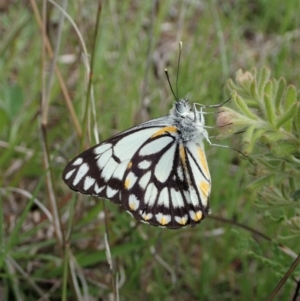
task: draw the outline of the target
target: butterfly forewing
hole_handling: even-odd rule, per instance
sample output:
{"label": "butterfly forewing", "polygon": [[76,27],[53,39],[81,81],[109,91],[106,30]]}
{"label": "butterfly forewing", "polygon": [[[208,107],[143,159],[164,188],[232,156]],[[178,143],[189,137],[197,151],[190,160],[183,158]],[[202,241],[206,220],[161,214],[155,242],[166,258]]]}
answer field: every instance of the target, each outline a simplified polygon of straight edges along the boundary
{"label": "butterfly forewing", "polygon": [[149,136],[158,131],[161,127],[148,127],[147,129],[141,128],[136,128],[129,132],[122,133],[114,137],[87,150],[72,160],[66,167],[63,173],[63,178],[67,185],[72,189],[79,192],[109,199],[116,203],[120,203],[120,200],[118,192],[122,187],[123,179],[125,171],[132,157],[132,154],[136,152]]}

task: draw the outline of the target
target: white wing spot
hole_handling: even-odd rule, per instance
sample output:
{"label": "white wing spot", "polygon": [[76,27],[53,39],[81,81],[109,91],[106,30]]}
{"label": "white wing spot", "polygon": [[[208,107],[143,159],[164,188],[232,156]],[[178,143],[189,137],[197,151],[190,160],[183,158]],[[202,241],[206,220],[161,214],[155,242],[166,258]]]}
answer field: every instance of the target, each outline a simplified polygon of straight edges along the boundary
{"label": "white wing spot", "polygon": [[112,177],[112,175],[118,166],[118,163],[111,157],[106,164],[101,173],[101,175],[106,182]]}
{"label": "white wing spot", "polygon": [[200,221],[202,218],[202,212],[200,210],[196,212],[195,212],[191,210],[189,212],[190,217],[195,221]]}
{"label": "white wing spot", "polygon": [[144,156],[151,155],[159,152],[160,151],[170,143],[173,141],[173,138],[167,136],[162,138],[161,138],[153,140],[153,141],[148,143],[139,151],[139,155]]}
{"label": "white wing spot", "polygon": [[94,149],[94,154],[99,155],[103,153],[108,150],[108,149],[112,147],[113,146],[109,143],[105,143],[103,144],[102,144]]}
{"label": "white wing spot", "polygon": [[165,225],[169,223],[171,220],[171,216],[169,215],[165,215],[161,213],[159,213],[155,215],[156,219],[161,225]]}
{"label": "white wing spot", "polygon": [[190,191],[190,199],[192,204],[196,207],[200,205],[201,199],[199,203],[199,199],[195,190],[193,187],[191,187],[189,193]]}
{"label": "white wing spot", "polygon": [[125,183],[125,187],[127,190],[131,189],[137,180],[137,176],[132,172],[129,172],[129,173],[126,178]]}
{"label": "white wing spot", "polygon": [[150,183],[147,188],[146,191],[144,199],[146,205],[147,204],[151,207],[153,206],[157,197],[157,193],[158,191],[156,187],[153,183]]}
{"label": "white wing spot", "polygon": [[161,182],[163,183],[164,182],[168,179],[170,174],[172,170],[174,160],[174,156],[176,148],[176,143],[174,143],[161,157],[156,165],[154,173],[155,177]]}
{"label": "white wing spot", "polygon": [[177,169],[177,173],[180,180],[183,181],[184,181],[184,177],[183,173],[182,166],[179,165]]}
{"label": "white wing spot", "polygon": [[181,208],[184,207],[184,202],[182,197],[179,191],[176,191],[173,187],[171,190],[171,197],[172,203],[174,207],[175,208],[179,208],[177,207]]}
{"label": "white wing spot", "polygon": [[110,158],[111,158],[112,154],[112,149],[110,149],[108,150],[101,155],[97,161],[97,165],[101,171],[103,168],[107,163]]}
{"label": "white wing spot", "polygon": [[129,206],[131,210],[137,210],[139,206],[140,202],[135,195],[130,195],[129,200]]}
{"label": "white wing spot", "polygon": [[151,172],[149,171],[141,177],[139,181],[139,184],[141,188],[145,189],[149,182],[151,177]]}
{"label": "white wing spot", "polygon": [[71,170],[68,172],[67,173],[65,176],[66,181],[67,180],[72,176],[76,169],[72,169],[74,170]]}
{"label": "white wing spot", "polygon": [[71,164],[76,166],[78,165],[81,165],[83,163],[83,159],[80,157],[81,158],[78,158]]}
{"label": "white wing spot", "polygon": [[175,220],[178,224],[183,225],[185,225],[187,223],[188,219],[188,215],[186,214],[183,216],[175,216]]}
{"label": "white wing spot", "polygon": [[162,191],[160,193],[158,200],[158,205],[162,205],[167,208],[171,207],[170,206],[169,198],[168,189],[167,187],[164,187]]}
{"label": "white wing spot", "polygon": [[127,160],[125,161],[118,165],[118,166],[114,172],[112,176],[114,178],[121,180],[123,179],[125,171],[126,171],[128,163],[129,163],[129,160]]}
{"label": "white wing spot", "polygon": [[89,167],[87,163],[83,163],[79,168],[75,177],[74,182],[73,180],[73,185],[76,186],[89,170]]}
{"label": "white wing spot", "polygon": [[104,191],[105,186],[99,187],[97,183],[96,182],[94,186],[94,190],[98,195],[103,189]]}
{"label": "white wing spot", "polygon": [[146,169],[150,167],[151,163],[151,161],[145,160],[141,161],[138,165],[138,168],[142,169]]}
{"label": "white wing spot", "polygon": [[122,161],[129,159],[133,156],[131,155],[137,152],[137,151],[141,146],[150,136],[156,132],[158,128],[148,128],[150,129],[145,129],[132,133],[129,132],[115,144],[113,148],[114,152],[114,155],[120,159]]}
{"label": "white wing spot", "polygon": [[143,219],[146,221],[150,220],[153,216],[153,214],[152,213],[148,213],[144,212],[141,210],[139,212]]}
{"label": "white wing spot", "polygon": [[83,190],[84,188],[84,190],[88,190],[95,182],[96,180],[93,178],[89,176],[86,176],[84,182]]}
{"label": "white wing spot", "polygon": [[116,190],[112,188],[109,186],[107,186],[106,193],[107,197],[110,198],[111,198],[117,194],[118,190]]}
{"label": "white wing spot", "polygon": [[184,190],[183,192],[185,197],[188,204],[193,204],[189,193],[188,191]]}

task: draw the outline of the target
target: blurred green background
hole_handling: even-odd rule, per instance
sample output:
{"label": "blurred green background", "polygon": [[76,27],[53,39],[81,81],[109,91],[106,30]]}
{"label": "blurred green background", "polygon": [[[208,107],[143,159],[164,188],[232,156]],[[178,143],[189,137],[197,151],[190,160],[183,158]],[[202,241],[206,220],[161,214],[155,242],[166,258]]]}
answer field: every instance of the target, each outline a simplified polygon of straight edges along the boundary
{"label": "blurred green background", "polygon": [[[58,1],[76,25],[86,46],[90,58],[94,51],[93,78],[93,91],[88,90],[88,77],[84,61],[82,45],[69,19],[63,18],[58,8],[49,1],[0,1],[0,225],[0,300],[113,300],[118,295],[121,300],[266,300],[294,259],[286,254],[274,243],[240,227],[236,223],[253,228],[273,240],[289,232],[278,223],[281,215],[278,210],[278,221],[254,205],[256,196],[244,188],[254,179],[247,173],[248,162],[233,150],[205,145],[212,178],[211,210],[214,215],[230,220],[233,224],[206,218],[199,226],[174,231],[139,224],[117,206],[105,201],[75,194],[63,183],[61,176],[64,166],[81,151],[78,131],[83,129],[84,147],[95,144],[93,118],[84,119],[88,91],[94,96],[97,125],[100,141],[142,121],[168,114],[174,100],[163,70],[168,68],[173,87],[176,81],[179,40],[183,42],[178,86],[180,97],[202,104],[218,104],[229,98],[224,88],[228,79],[233,78],[239,69],[247,70],[269,66],[274,77],[284,77],[288,83],[300,87],[300,0],[280,0],[134,1],[103,0],[97,35],[95,39],[98,1]],[[296,287],[294,274],[277,295],[277,300],[292,300]],[[61,81],[53,70],[49,53],[43,46],[43,37],[48,39],[52,50],[59,45],[55,67],[61,72]],[[213,142],[239,148],[239,134],[222,141],[212,138]],[[299,254],[299,242],[294,239],[280,242]],[[70,97],[76,116],[72,116],[66,102],[66,93],[62,93],[62,81]],[[105,249],[105,235],[108,235],[112,264],[110,269]],[[208,125],[215,126],[215,113],[207,116]],[[39,26],[40,18],[44,19],[45,29],[43,35]],[[209,136],[217,136],[217,129],[212,129]],[[79,126],[76,131],[75,121],[77,117]]]}

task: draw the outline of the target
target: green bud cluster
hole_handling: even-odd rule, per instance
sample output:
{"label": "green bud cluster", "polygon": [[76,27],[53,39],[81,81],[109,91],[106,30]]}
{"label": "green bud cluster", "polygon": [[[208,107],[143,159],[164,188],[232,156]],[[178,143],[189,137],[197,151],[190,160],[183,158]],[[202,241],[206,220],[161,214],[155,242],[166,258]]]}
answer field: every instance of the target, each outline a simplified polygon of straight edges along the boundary
{"label": "green bud cluster", "polygon": [[254,178],[253,182],[248,185],[247,189],[255,192],[258,200],[257,204],[265,209],[284,208],[292,208],[293,214],[285,215],[284,221],[296,235],[300,235],[300,118],[299,93],[293,84],[288,86],[284,78],[277,79],[271,78],[271,70],[265,67],[260,70],[253,69],[249,72],[238,71],[235,80],[229,79],[226,87],[232,98],[231,107],[223,107],[217,125],[222,125],[220,135],[227,136],[237,132],[241,132],[241,151],[248,159],[251,164],[249,171]]}
{"label": "green bud cluster", "polygon": [[265,146],[276,156],[284,156],[288,154],[298,154],[300,147],[300,141],[299,137],[300,131],[300,114],[299,101],[297,101],[297,91],[295,87],[291,85],[287,86],[286,82],[283,77],[278,80],[271,78],[270,70],[265,67],[258,72],[255,68],[250,72],[244,72],[238,70],[235,83],[231,78],[227,84],[227,88],[232,97],[235,108],[233,110],[225,107],[223,111],[231,113],[231,130],[244,130],[243,147],[243,153],[247,155],[252,153],[256,143],[258,141]]}

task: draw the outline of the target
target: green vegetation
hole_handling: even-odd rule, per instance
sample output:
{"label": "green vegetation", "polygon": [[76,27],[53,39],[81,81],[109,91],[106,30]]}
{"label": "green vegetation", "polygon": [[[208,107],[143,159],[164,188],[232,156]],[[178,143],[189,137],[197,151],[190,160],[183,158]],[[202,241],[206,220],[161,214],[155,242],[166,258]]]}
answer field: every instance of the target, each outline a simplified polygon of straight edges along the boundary
{"label": "green vegetation", "polygon": [[[49,1],[43,14],[43,1],[1,1],[0,11],[0,300],[89,300],[106,300],[118,294],[121,300],[267,300],[299,254],[300,226],[299,204],[300,200],[299,154],[300,114],[299,106],[300,68],[300,4],[298,0],[172,1],[104,1],[99,15],[97,1],[69,1],[65,9],[71,20]],[[231,97],[219,114],[207,114],[207,125],[220,126],[209,130],[212,143],[227,145],[242,152],[245,156],[232,149],[205,145],[212,178],[211,216],[196,227],[173,231],[139,224],[119,207],[109,202],[73,193],[62,181],[61,175],[66,163],[82,150],[119,132],[142,121],[167,114],[174,100],[164,73],[167,66],[173,86],[176,81],[178,46],[180,39],[183,45],[179,75],[179,96],[204,105],[218,104]],[[300,269],[297,265],[277,294],[274,300],[292,300],[300,277]],[[92,62],[92,77],[88,72],[86,61]],[[47,29],[40,30],[42,15]],[[79,31],[74,30],[71,19]]]}

